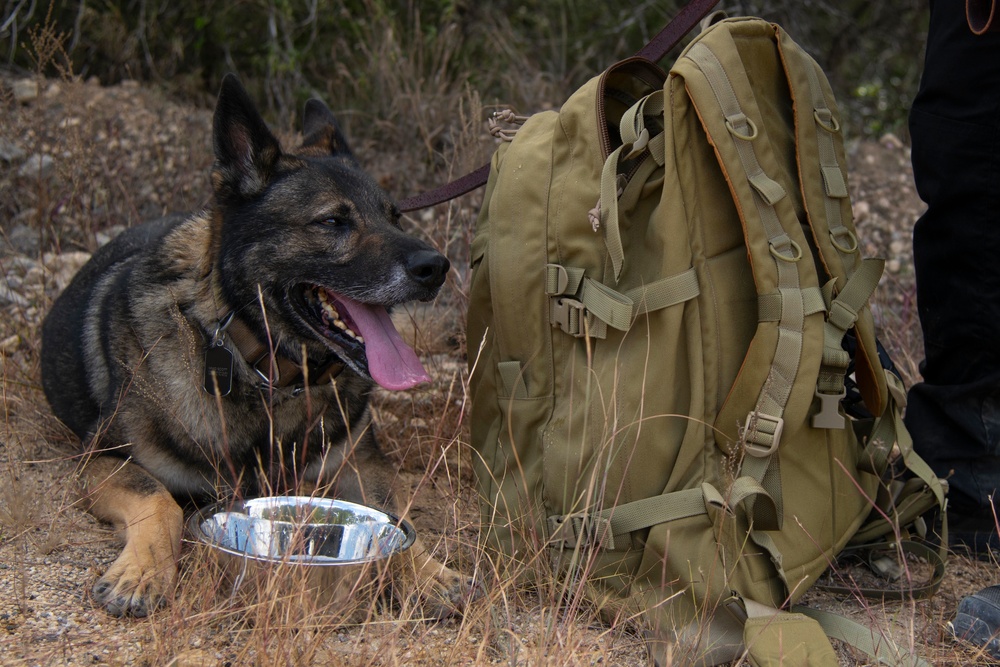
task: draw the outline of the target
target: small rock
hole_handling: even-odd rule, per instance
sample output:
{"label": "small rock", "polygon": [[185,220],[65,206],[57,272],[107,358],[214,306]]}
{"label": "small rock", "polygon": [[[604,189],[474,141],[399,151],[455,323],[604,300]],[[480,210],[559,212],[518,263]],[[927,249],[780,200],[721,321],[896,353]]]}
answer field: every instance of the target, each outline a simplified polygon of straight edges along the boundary
{"label": "small rock", "polygon": [[123,225],[115,225],[101,231],[98,231],[95,235],[95,239],[97,243],[98,247],[105,245],[118,235],[126,229]]}
{"label": "small rock", "polygon": [[58,255],[47,257],[45,261],[46,266],[52,274],[52,279],[57,289],[61,291],[67,286],[74,276],[79,270],[90,258],[90,254],[83,252],[69,252]]}
{"label": "small rock", "polygon": [[219,663],[212,655],[205,651],[201,650],[189,650],[179,654],[167,663],[167,667],[214,667]]}
{"label": "small rock", "polygon": [[53,158],[46,154],[32,154],[21,167],[18,172],[19,176],[27,178],[36,178],[46,174],[51,171],[55,163]]}
{"label": "small rock", "polygon": [[27,256],[34,256],[38,254],[41,242],[39,236],[38,230],[24,224],[16,224],[12,230],[6,236],[6,241],[10,248],[16,253]]}
{"label": "small rock", "polygon": [[4,138],[0,138],[0,160],[10,163],[21,160],[25,157],[26,153],[20,146]]}
{"label": "small rock", "polygon": [[0,304],[12,304],[21,307],[26,307],[30,304],[23,296],[12,290],[5,284],[0,284]]}
{"label": "small rock", "polygon": [[27,103],[37,98],[39,94],[39,87],[37,81],[33,79],[19,79],[12,84],[13,94],[15,100],[20,103]]}
{"label": "small rock", "polygon": [[21,340],[19,335],[15,334],[0,341],[0,354],[8,355],[14,352],[20,344]]}
{"label": "small rock", "polygon": [[897,259],[891,259],[886,262],[886,268],[888,272],[895,274],[900,272],[901,268],[901,261]]}
{"label": "small rock", "polygon": [[897,257],[901,255],[905,252],[907,245],[904,241],[900,240],[894,240],[890,245],[890,251],[893,257]]}
{"label": "small rock", "polygon": [[901,149],[905,146],[898,137],[892,133],[887,133],[881,137],[880,142],[884,147],[895,149]]}
{"label": "small rock", "polygon": [[866,201],[858,201],[854,203],[853,212],[855,222],[862,222],[866,220],[870,217],[870,204]]}

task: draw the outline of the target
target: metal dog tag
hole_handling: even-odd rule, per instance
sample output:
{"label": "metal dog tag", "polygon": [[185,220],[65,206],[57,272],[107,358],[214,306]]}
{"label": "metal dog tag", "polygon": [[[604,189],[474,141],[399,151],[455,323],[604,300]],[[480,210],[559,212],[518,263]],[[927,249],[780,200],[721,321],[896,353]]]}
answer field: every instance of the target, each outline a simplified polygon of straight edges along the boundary
{"label": "metal dog tag", "polygon": [[213,395],[218,391],[219,396],[225,396],[230,393],[232,386],[233,364],[233,354],[225,347],[220,345],[206,348],[205,359],[204,386],[205,391]]}

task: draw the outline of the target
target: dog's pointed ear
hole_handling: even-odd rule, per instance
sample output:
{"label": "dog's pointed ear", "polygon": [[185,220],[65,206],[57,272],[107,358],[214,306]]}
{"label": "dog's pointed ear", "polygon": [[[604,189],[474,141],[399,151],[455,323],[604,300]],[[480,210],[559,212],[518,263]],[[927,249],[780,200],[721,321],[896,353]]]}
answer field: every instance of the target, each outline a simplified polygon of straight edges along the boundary
{"label": "dog's pointed ear", "polygon": [[348,142],[335,117],[328,107],[321,100],[313,98],[307,101],[305,105],[303,120],[303,148],[314,148],[326,151],[333,155],[341,155],[353,158]]}
{"label": "dog's pointed ear", "polygon": [[251,197],[261,192],[270,178],[281,155],[279,142],[270,131],[248,94],[234,74],[229,73],[223,79],[215,112],[213,138],[216,161],[213,173],[213,183],[217,193]]}

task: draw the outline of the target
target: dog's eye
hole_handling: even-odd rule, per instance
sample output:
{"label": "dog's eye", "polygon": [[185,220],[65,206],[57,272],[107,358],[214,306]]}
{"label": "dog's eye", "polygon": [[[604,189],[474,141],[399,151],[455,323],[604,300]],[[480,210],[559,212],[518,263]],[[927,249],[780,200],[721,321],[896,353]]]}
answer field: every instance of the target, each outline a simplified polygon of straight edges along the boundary
{"label": "dog's eye", "polygon": [[342,216],[333,216],[328,218],[317,221],[318,224],[328,227],[337,228],[344,228],[350,226],[350,219]]}

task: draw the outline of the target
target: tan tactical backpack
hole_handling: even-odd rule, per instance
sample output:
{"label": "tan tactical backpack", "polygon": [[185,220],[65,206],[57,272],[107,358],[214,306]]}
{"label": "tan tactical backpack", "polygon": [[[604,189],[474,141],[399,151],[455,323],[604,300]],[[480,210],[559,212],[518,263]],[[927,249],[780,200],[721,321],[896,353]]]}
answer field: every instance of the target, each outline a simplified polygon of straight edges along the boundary
{"label": "tan tactical backpack", "polygon": [[[905,395],[900,380],[881,365],[868,301],[882,275],[882,261],[861,258],[852,216],[838,111],[823,71],[782,29],[760,19],[728,19],[706,29],[685,50],[668,74],[639,57],[621,61],[582,87],[559,110],[533,114],[495,154],[472,249],[473,274],[468,319],[472,436],[485,539],[521,577],[540,553],[604,609],[636,611],[648,628],[654,658],[717,664],[747,654],[755,664],[837,664],[820,626],[837,637],[859,629],[789,610],[852,540],[899,539],[899,530],[931,505],[943,505],[943,487],[913,452],[898,414]],[[842,405],[849,364],[871,420],[847,416]],[[900,484],[882,483],[894,455],[916,474],[900,507]],[[871,651],[892,657],[887,647],[869,639]]]}

